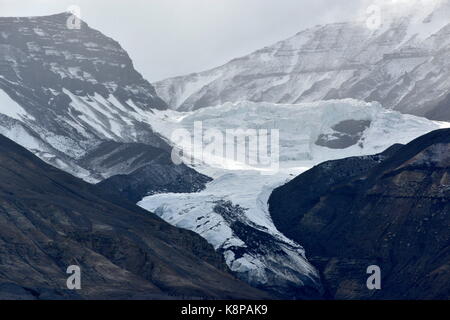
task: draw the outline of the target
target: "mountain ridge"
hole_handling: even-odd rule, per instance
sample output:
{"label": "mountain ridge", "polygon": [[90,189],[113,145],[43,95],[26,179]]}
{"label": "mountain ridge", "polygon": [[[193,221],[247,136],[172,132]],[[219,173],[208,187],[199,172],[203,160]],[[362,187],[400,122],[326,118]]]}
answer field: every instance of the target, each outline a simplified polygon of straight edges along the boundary
{"label": "mountain ridge", "polygon": [[[154,215],[119,197],[110,197],[102,190],[45,163],[25,149],[7,138],[0,136],[0,226],[0,262],[0,297],[7,299],[163,299],[190,297],[217,299],[234,298],[250,299],[255,298],[268,298],[265,294],[238,281],[229,274],[221,256],[216,253],[211,246],[194,233],[172,227]],[[71,291],[66,288],[66,268],[73,264],[81,266],[81,290]]]}
{"label": "mountain ridge", "polygon": [[[446,65],[450,48],[448,37],[450,30],[450,22],[444,13],[450,13],[450,1],[436,2],[437,8],[430,6],[420,10],[415,7],[412,15],[396,15],[389,19],[385,18],[386,12],[382,12],[382,22],[379,28],[372,30],[366,26],[366,21],[347,22],[316,26],[302,31],[291,37],[242,57],[234,59],[219,67],[198,73],[166,79],[153,83],[157,92],[168,104],[170,108],[184,111],[245,100],[256,102],[295,103],[332,99],[353,98],[369,102],[377,101],[387,108],[430,118],[436,120],[450,120],[449,110],[438,107],[448,96],[450,89]],[[427,29],[427,33],[419,32]]]}
{"label": "mountain ridge", "polygon": [[145,116],[151,115],[153,110],[166,108],[166,104],[158,97],[153,87],[134,68],[131,59],[118,42],[89,27],[84,21],[80,21],[80,29],[67,28],[67,19],[72,16],[67,13],[48,16],[28,18],[0,18],[0,102],[7,108],[0,119],[0,132],[25,146],[46,161],[73,174],[91,181],[99,181],[95,168],[84,168],[78,162],[79,158],[90,152],[106,139],[124,143],[138,142],[161,148],[162,152],[171,148],[144,121]]}
{"label": "mountain ridge", "polygon": [[[278,228],[288,236],[304,245],[310,261],[319,269],[330,298],[342,299],[449,299],[449,274],[450,259],[448,243],[449,238],[449,212],[450,200],[448,175],[450,166],[450,129],[440,129],[424,135],[403,146],[396,146],[380,155],[349,158],[321,164],[274,191],[269,200],[270,213]],[[366,270],[371,264],[381,267],[382,289],[370,291],[366,286],[367,275]]]}

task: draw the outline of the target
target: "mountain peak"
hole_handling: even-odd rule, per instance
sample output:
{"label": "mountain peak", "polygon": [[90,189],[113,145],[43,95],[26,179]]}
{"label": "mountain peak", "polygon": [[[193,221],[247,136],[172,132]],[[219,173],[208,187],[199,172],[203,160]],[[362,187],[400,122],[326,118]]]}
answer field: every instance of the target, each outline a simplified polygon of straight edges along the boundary
{"label": "mountain peak", "polygon": [[[167,79],[154,83],[157,92],[172,108],[185,111],[232,102],[244,101],[282,103],[296,103],[335,99],[352,98],[369,102],[378,101],[386,108],[438,120],[450,120],[450,110],[441,104],[448,99],[450,87],[449,48],[450,0],[418,1],[382,1],[367,11],[365,6],[362,18],[350,22],[336,23],[312,27],[298,33],[294,36],[240,58],[233,60],[222,66],[194,74]],[[422,81],[431,71],[433,75],[428,81]]]}
{"label": "mountain peak", "polygon": [[156,93],[154,88],[134,67],[131,58],[118,42],[77,20],[69,13],[65,12],[49,16],[10,18],[0,18],[0,98],[5,111],[17,110],[17,112],[4,112],[0,117],[0,133],[21,142],[51,163],[84,178],[91,175],[86,170],[72,163],[73,157],[78,159],[104,139],[125,142],[137,142],[164,145],[144,120],[155,109],[166,109],[166,104]]}

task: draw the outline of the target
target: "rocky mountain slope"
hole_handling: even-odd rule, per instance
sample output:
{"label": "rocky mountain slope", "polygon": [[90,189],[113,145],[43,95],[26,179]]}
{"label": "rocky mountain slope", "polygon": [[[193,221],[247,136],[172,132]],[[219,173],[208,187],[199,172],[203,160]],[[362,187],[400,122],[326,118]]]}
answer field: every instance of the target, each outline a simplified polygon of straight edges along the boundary
{"label": "rocky mountain slope", "polygon": [[[200,237],[192,232],[175,228],[148,212],[126,201],[106,196],[101,189],[69,175],[43,162],[28,151],[5,137],[0,137],[0,299],[62,299],[66,298],[87,299],[130,299],[134,298],[159,299],[191,297],[204,298],[266,298],[266,295],[233,278],[227,270],[222,258]],[[69,291],[66,286],[66,268],[71,265],[81,266],[81,290]]]}
{"label": "rocky mountain slope", "polygon": [[[228,266],[239,278],[283,298],[303,298],[321,296],[323,289],[316,270],[306,259],[303,247],[285,236],[275,227],[268,212],[267,201],[271,191],[321,161],[382,151],[393,143],[406,143],[420,135],[449,125],[387,110],[377,103],[367,103],[350,99],[321,101],[291,105],[242,101],[188,112],[168,110],[151,85],[135,71],[127,54],[117,43],[82,22],[80,30],[67,29],[67,14],[46,17],[26,18],[0,18],[0,132],[28,149],[48,163],[91,182],[100,182],[99,186],[109,191],[101,196],[121,202],[119,194],[135,202],[146,196],[139,205],[154,212],[169,223],[198,233],[223,255]],[[196,121],[202,121],[205,129],[245,129],[280,130],[280,165],[268,170],[202,153],[195,164],[174,166],[170,158],[171,144],[182,148],[171,134],[180,128],[191,134]],[[246,79],[238,88],[225,83],[233,92],[244,87],[252,79]],[[202,291],[201,296],[218,297],[221,293]],[[113,237],[125,245],[130,241],[115,233]],[[206,143],[212,142],[201,135],[194,138]],[[110,228],[105,219],[99,228]],[[145,272],[147,265],[133,270]],[[120,250],[119,261],[128,249]],[[182,290],[173,294],[187,294]],[[274,83],[269,76],[268,83]]]}
{"label": "rocky mountain slope", "polygon": [[[82,163],[86,163],[87,167],[104,168],[106,172],[123,172],[126,174],[116,174],[96,184],[108,193],[120,195],[135,203],[152,194],[172,192],[177,193],[202,191],[205,187],[205,184],[213,180],[209,177],[201,174],[189,167],[183,164],[179,165],[174,165],[169,152],[163,152],[158,148],[153,148],[147,145],[135,143],[123,144],[112,142],[105,142],[92,153],[82,159]],[[127,170],[127,167],[133,168],[139,168],[135,170]]]}
{"label": "rocky mountain slope", "polygon": [[[323,163],[275,190],[270,197],[269,204],[270,212],[275,225],[287,236],[304,245],[308,258],[320,271],[329,296],[338,299],[450,299],[450,214],[450,129],[441,129],[423,136],[404,146],[394,146],[381,155],[350,158]],[[366,268],[371,265],[378,265],[381,269],[381,290],[369,291],[366,286]]]}
{"label": "rocky mountain slope", "polygon": [[384,107],[437,120],[450,120],[450,110],[444,102],[448,101],[450,92],[450,2],[446,0],[414,1],[396,1],[381,7],[379,28],[368,28],[366,18],[356,21],[316,26],[302,31],[290,38],[231,61],[222,66],[203,72],[167,79],[154,84],[157,92],[173,109],[190,110],[246,100],[257,102],[293,103],[317,101],[326,99],[349,98],[380,102]]}
{"label": "rocky mountain slope", "polygon": [[[91,182],[95,182],[117,174],[128,174],[138,169],[146,162],[154,161],[162,154],[169,155],[170,147],[152,129],[144,119],[152,114],[153,110],[166,108],[165,103],[157,96],[153,87],[134,69],[131,59],[118,43],[81,22],[80,29],[70,29],[67,25],[70,14],[60,14],[51,16],[24,18],[0,18],[0,132],[33,152],[46,162]],[[123,150],[120,163],[106,163],[104,141],[116,141],[115,149],[109,157],[117,157],[118,150]],[[148,150],[139,154],[127,151],[134,149],[134,143],[148,144]],[[190,172],[186,166],[175,168],[179,172]],[[173,169],[171,164],[167,164],[162,170],[169,171]],[[192,189],[185,188],[186,193]]]}

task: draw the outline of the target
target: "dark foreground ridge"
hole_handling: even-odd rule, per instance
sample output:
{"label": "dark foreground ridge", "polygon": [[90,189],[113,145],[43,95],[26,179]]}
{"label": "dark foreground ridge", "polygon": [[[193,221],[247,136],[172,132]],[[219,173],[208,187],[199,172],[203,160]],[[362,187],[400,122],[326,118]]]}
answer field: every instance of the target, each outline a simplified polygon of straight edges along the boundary
{"label": "dark foreground ridge", "polygon": [[[94,299],[138,299],[199,298],[225,299],[230,298],[245,299],[266,298],[265,294],[235,279],[228,271],[222,257],[203,239],[192,232],[172,227],[154,215],[120,198],[110,198],[98,188],[46,164],[28,151],[5,137],[0,136],[0,299],[62,299],[67,298]],[[81,266],[81,290],[68,290],[65,283],[69,275],[65,272],[70,265]]]}
{"label": "dark foreground ridge", "polygon": [[[425,135],[404,146],[394,146],[381,155],[351,158],[323,163],[274,191],[269,200],[270,212],[277,227],[288,236],[304,246],[309,259],[320,271],[331,298],[346,299],[450,299],[450,129],[443,129]],[[367,290],[366,281],[369,276],[366,272],[369,265],[378,265],[381,269],[381,290]]]}

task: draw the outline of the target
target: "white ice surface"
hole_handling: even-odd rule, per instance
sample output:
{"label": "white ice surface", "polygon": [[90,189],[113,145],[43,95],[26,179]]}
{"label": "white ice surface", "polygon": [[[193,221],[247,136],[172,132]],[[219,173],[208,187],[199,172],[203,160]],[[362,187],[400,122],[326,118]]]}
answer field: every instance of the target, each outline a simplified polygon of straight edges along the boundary
{"label": "white ice surface", "polygon": [[[213,178],[204,191],[190,194],[157,194],[145,198],[138,204],[144,208],[154,212],[171,224],[197,232],[210,242],[217,249],[223,250],[228,265],[236,272],[244,272],[262,283],[267,280],[264,270],[264,262],[261,257],[246,255],[236,260],[233,253],[225,249],[234,246],[240,246],[244,248],[248,245],[233,234],[229,224],[213,209],[218,200],[229,201],[246,209],[245,214],[249,223],[296,248],[287,251],[293,264],[297,264],[299,271],[313,275],[314,270],[305,259],[301,246],[288,239],[276,229],[268,212],[267,201],[273,189],[285,183],[311,167],[323,161],[351,156],[373,154],[381,152],[395,143],[407,143],[419,136],[442,127],[450,127],[449,123],[437,122],[384,109],[380,104],[349,100],[324,101],[294,105],[284,105],[268,103],[239,102],[182,113],[171,111],[158,111],[147,119],[155,130],[170,140],[174,129],[184,128],[192,133],[195,122],[201,121],[204,129],[218,129],[223,132],[227,129],[241,128],[280,129],[280,165],[279,170],[270,175],[263,175],[258,168],[237,170],[235,166],[217,166],[216,158],[203,155],[202,161],[191,164],[196,170]],[[314,144],[320,134],[333,133],[332,127],[344,120],[367,120],[372,123],[362,136],[360,143],[345,149],[331,149]]]}

